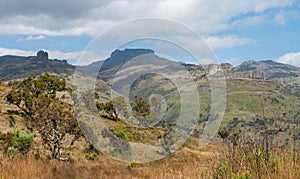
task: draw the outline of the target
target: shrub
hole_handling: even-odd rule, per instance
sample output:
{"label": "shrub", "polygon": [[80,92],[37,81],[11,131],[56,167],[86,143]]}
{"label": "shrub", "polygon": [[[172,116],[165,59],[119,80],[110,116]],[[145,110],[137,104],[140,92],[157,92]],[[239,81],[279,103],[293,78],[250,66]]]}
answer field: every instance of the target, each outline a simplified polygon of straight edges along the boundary
{"label": "shrub", "polygon": [[252,176],[248,173],[244,173],[240,174],[235,174],[233,178],[236,179],[250,179],[251,177]]}
{"label": "shrub", "polygon": [[96,152],[93,152],[86,154],[86,158],[89,160],[96,160],[96,159],[98,155]]}
{"label": "shrub", "polygon": [[9,131],[8,136],[9,140],[6,142],[2,142],[6,147],[7,148],[6,151],[8,154],[14,154],[18,152],[24,154],[28,152],[33,141],[34,135],[32,134],[22,134],[19,130]]}
{"label": "shrub", "polygon": [[142,164],[138,162],[131,162],[130,165],[131,168],[137,168],[142,166]]}
{"label": "shrub", "polygon": [[10,147],[7,149],[7,153],[10,155],[16,154],[18,151],[18,149],[14,147]]}
{"label": "shrub", "polygon": [[15,127],[16,123],[16,121],[14,117],[10,115],[9,118],[10,127]]}

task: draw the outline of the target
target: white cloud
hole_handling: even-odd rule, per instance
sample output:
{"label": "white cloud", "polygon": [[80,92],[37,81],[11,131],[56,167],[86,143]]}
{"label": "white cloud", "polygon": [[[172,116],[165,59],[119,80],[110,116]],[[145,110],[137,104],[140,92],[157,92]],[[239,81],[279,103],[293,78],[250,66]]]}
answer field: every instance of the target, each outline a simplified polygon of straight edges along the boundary
{"label": "white cloud", "polygon": [[49,53],[49,58],[52,59],[69,59],[73,60],[73,63],[71,64],[78,65],[87,65],[93,62],[101,60],[104,60],[106,56],[105,55],[101,55],[103,56],[93,53],[95,52],[89,51],[84,51],[84,54],[83,51],[71,52],[52,51],[45,50],[46,51]]}
{"label": "white cloud", "polygon": [[258,16],[254,16],[246,17],[242,19],[233,21],[231,24],[233,25],[231,26],[238,27],[244,27],[256,25],[261,24],[265,22],[267,22],[267,17],[264,15],[256,15]]}
{"label": "white cloud", "polygon": [[257,0],[253,1],[255,2],[255,11],[260,12],[261,12],[271,7],[283,7],[291,5],[296,1],[294,0],[276,0],[264,1]]}
{"label": "white cloud", "polygon": [[9,55],[25,56],[32,56],[36,54],[36,52],[30,51],[26,51],[17,49],[13,49],[3,48],[0,47],[0,56]]}
{"label": "white cloud", "polygon": [[292,53],[288,53],[276,59],[277,62],[288,64],[293,65],[299,67],[300,67],[300,52],[290,52]]}
{"label": "white cloud", "polygon": [[212,49],[216,49],[225,48],[236,46],[252,44],[255,43],[255,40],[247,38],[239,38],[233,35],[228,35],[230,36],[218,37],[209,37],[205,39],[209,45],[210,45]]}
{"label": "white cloud", "polygon": [[[194,28],[199,32],[210,33],[228,29],[233,26],[229,23],[233,18],[243,14],[252,13],[261,13],[270,8],[283,7],[290,6],[295,0],[281,0],[263,1],[257,0],[247,1],[225,0],[213,0],[209,1],[199,0],[142,0],[120,1],[97,0],[85,1],[81,0],[75,1],[68,0],[64,1],[52,0],[46,0],[41,2],[37,2],[32,0],[27,1],[15,0],[4,0],[6,5],[0,7],[0,34],[24,34],[29,35],[33,34],[52,35],[78,35],[87,34],[93,36],[104,30],[114,24],[127,20],[143,17],[156,17],[167,18],[182,22]],[[251,19],[247,18],[245,20],[255,23],[261,19]]]}
{"label": "white cloud", "polygon": [[28,37],[24,39],[24,38],[17,39],[16,42],[28,41],[43,40],[47,38],[47,37],[43,35],[33,36],[32,35],[28,36]]}
{"label": "white cloud", "polygon": [[276,14],[274,18],[274,22],[277,24],[282,26],[283,25],[286,23],[286,17],[284,13],[282,12],[280,12]]}
{"label": "white cloud", "polygon": [[28,36],[25,40],[26,41],[38,40],[42,40],[47,38],[47,37],[43,35],[33,36],[32,35]]}
{"label": "white cloud", "polygon": [[300,14],[299,12],[294,10],[288,11],[282,11],[284,10],[281,11],[274,16],[274,20],[273,20],[276,24],[281,25],[285,25],[289,19],[290,20],[300,19]]}
{"label": "white cloud", "polygon": [[[58,59],[62,60],[63,59],[72,60],[75,62],[72,64],[81,65],[86,65],[91,63],[95,61],[103,60],[106,57],[94,53],[90,51],[84,51],[84,58],[79,61],[80,57],[81,59],[82,51],[72,52],[63,52],[59,51],[43,50],[47,52],[48,52],[50,60],[51,59]],[[35,56],[37,52],[32,51],[28,51],[17,49],[0,48],[0,56],[8,55],[27,56]]]}

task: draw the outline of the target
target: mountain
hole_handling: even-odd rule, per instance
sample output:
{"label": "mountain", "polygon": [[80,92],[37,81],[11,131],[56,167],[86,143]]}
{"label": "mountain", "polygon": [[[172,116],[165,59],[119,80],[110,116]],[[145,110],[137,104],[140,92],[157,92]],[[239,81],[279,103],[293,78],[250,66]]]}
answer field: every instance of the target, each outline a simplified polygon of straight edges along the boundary
{"label": "mountain", "polygon": [[258,72],[265,73],[268,80],[272,80],[280,78],[288,78],[292,77],[292,78],[300,76],[300,68],[289,65],[276,62],[275,62],[271,60],[266,60],[268,61],[259,61],[261,62],[253,61],[248,61],[244,62],[240,65],[234,68],[235,70],[240,71],[253,71]]}
{"label": "mountain", "polygon": [[103,61],[98,61],[86,66],[82,66],[77,68],[79,70],[87,74],[94,75],[98,74],[98,78],[103,79],[101,80],[107,81],[113,78],[114,76],[125,63],[134,58],[138,56],[150,54],[151,55],[155,55],[153,50],[149,49],[127,49],[123,50],[116,50],[110,54],[112,55],[107,59]]}
{"label": "mountain", "polygon": [[51,73],[53,73],[61,75],[69,75],[73,74],[75,67],[75,66],[68,64],[66,60],[52,60],[48,58],[48,53],[43,51],[39,51],[36,56],[27,56],[29,57],[16,56],[8,55],[0,57],[0,78],[1,78],[5,80],[9,80],[26,77],[32,74],[36,74],[38,75],[46,72]]}
{"label": "mountain", "polygon": [[[266,61],[247,61],[235,67],[228,63],[224,63],[219,65],[205,65],[207,66],[180,63],[191,73],[198,71],[203,71],[205,66],[209,73],[214,74],[218,72],[218,69],[223,69],[226,77],[230,79],[249,79],[268,80],[283,83],[287,85],[300,84],[300,68],[289,65],[268,60]],[[8,55],[0,57],[0,79],[9,80],[19,78],[23,78],[32,74],[41,74],[45,72],[54,73],[61,75],[72,75],[76,67],[70,64],[68,64],[66,60],[52,60],[48,58],[48,53],[43,51],[39,51],[36,56],[31,56],[25,57]],[[116,50],[112,52],[110,57],[105,60],[94,62],[92,64],[84,66],[78,66],[76,69],[86,74],[94,76],[98,75],[98,78],[104,81],[108,81],[114,78],[115,74],[119,71],[122,66],[135,57],[143,55],[149,55],[154,57],[158,57],[152,49],[126,49],[122,50]]]}

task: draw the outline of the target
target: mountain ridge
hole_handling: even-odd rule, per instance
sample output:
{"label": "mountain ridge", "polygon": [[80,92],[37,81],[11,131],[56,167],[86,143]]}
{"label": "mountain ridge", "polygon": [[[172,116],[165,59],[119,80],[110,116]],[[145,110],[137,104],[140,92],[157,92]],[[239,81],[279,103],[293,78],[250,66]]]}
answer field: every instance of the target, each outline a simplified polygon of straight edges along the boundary
{"label": "mountain ridge", "polygon": [[[18,78],[22,78],[34,73],[35,74],[40,74],[44,72],[56,73],[60,75],[70,75],[77,69],[87,74],[94,75],[98,74],[98,77],[103,79],[104,81],[109,79],[113,75],[127,62],[131,59],[138,56],[148,54],[156,56],[155,51],[148,49],[127,49],[121,50],[117,49],[111,53],[110,57],[104,60],[100,60],[84,66],[75,66],[69,63],[65,60],[48,59],[48,53],[43,51],[39,51],[36,56],[29,56],[5,55],[0,57],[0,78],[7,80]],[[226,63],[205,65],[185,64],[186,68],[193,70],[198,70],[205,66],[212,70],[219,68],[223,69],[227,73],[237,73],[232,76],[237,76],[240,74],[243,76],[249,76],[248,73],[266,74],[266,79],[273,80],[279,80],[289,78],[293,79],[300,77],[300,68],[292,65],[280,63],[272,60],[266,60],[260,61],[248,60],[236,66]],[[177,62],[182,64],[184,62]]]}

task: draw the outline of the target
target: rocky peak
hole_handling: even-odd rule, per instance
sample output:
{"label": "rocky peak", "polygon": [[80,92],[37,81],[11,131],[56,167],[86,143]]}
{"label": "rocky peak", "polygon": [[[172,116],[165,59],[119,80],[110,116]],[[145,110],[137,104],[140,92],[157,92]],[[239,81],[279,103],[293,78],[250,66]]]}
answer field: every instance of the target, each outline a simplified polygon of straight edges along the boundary
{"label": "rocky peak", "polygon": [[48,53],[44,51],[41,51],[37,52],[37,60],[48,60]]}

